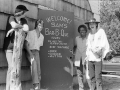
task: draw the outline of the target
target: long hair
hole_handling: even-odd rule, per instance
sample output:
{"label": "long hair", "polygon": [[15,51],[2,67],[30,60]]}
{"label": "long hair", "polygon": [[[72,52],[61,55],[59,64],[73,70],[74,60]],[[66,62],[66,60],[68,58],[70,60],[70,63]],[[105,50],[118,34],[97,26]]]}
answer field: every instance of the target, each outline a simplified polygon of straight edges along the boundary
{"label": "long hair", "polygon": [[37,19],[39,20],[36,20],[35,24],[35,28],[33,29],[36,29],[39,23],[43,25],[44,28],[44,23],[42,19]]}

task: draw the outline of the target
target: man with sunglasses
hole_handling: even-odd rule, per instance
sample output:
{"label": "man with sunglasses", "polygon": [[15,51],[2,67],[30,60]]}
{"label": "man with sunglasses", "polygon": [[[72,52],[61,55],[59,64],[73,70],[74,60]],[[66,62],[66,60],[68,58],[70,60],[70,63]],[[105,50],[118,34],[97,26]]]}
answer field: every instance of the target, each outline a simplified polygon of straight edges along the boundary
{"label": "man with sunglasses", "polygon": [[[15,12],[13,16],[11,15],[8,19],[6,29],[5,37],[4,41],[3,50],[4,50],[6,54],[6,58],[8,63],[8,68],[6,82],[6,90],[11,90],[11,84],[10,86],[11,80],[10,81],[11,76],[11,72],[12,72],[14,68],[12,67],[14,66],[12,62],[13,56],[13,51],[15,39],[15,31],[18,30],[22,29],[23,31],[23,36],[25,36],[29,29],[29,28],[27,24],[27,20],[25,18],[25,13],[29,10],[23,5],[18,5],[15,10]],[[20,64],[22,63],[17,62]]]}

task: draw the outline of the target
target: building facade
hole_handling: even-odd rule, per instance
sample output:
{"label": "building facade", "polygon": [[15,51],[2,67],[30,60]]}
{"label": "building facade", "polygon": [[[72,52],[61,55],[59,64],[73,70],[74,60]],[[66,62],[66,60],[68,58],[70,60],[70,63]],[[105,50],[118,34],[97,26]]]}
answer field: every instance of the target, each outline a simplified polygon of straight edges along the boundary
{"label": "building facade", "polygon": [[[6,26],[7,20],[9,15],[13,14],[17,5],[21,4],[26,6],[29,10],[29,12],[27,14],[28,25],[30,26],[30,30],[32,30],[34,27],[35,21],[38,17],[39,9],[48,10],[62,11],[74,13],[74,19],[75,35],[77,35],[78,34],[77,29],[79,25],[84,23],[86,21],[90,19],[93,15],[93,13],[90,4],[88,0],[0,0],[0,90],[5,90],[6,76],[7,68],[8,66],[7,61],[5,55],[6,54],[2,51],[3,43],[5,35]],[[22,69],[22,78],[23,90],[26,90],[30,88],[31,86],[31,79],[30,64],[26,58],[24,53],[23,52]]]}

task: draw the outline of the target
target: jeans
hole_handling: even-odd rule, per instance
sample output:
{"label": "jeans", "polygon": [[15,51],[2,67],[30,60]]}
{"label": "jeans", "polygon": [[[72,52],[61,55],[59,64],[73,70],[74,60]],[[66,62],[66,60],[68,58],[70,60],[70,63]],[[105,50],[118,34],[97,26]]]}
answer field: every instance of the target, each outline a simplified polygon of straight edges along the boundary
{"label": "jeans", "polygon": [[[34,57],[36,64],[36,69],[34,69],[34,70],[36,74],[36,78],[35,76],[36,80],[35,78],[36,82],[40,83],[39,84],[39,89],[40,87],[41,74],[40,61],[39,51],[37,50],[31,50],[32,53]],[[33,74],[33,76],[34,76],[34,75]]]}
{"label": "jeans", "polygon": [[80,65],[81,66],[77,67],[77,74],[79,87],[79,90],[84,90],[83,77],[83,70],[82,59],[80,59],[81,61],[80,60]]}
{"label": "jeans", "polygon": [[[6,50],[6,57],[8,64],[8,68],[6,80],[6,90],[10,90],[10,76],[11,78],[10,74],[11,76],[12,66],[12,59],[13,51],[11,50]],[[33,61],[28,55],[28,60],[30,61],[31,65],[31,71],[33,84],[38,83],[39,83],[38,73],[37,69],[38,71],[37,67],[37,63],[39,63],[35,60],[39,60],[35,58]],[[34,57],[40,58],[38,56],[38,55],[39,54],[33,53]]]}
{"label": "jeans", "polygon": [[89,85],[90,89],[91,90],[102,90],[102,61],[97,62],[93,61],[88,61],[88,67],[90,79],[90,87]]}
{"label": "jeans", "polygon": [[10,90],[10,76],[11,78],[10,74],[11,76],[12,64],[12,59],[13,51],[11,50],[7,50],[5,51],[6,53],[6,58],[8,63],[8,67],[6,80],[6,90]]}

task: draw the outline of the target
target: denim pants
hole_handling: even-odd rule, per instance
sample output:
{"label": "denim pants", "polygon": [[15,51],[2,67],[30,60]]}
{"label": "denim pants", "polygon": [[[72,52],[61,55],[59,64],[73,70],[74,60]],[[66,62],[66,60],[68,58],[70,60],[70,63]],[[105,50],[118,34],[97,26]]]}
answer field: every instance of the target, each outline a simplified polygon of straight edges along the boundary
{"label": "denim pants", "polygon": [[[40,56],[39,56],[39,51],[38,50],[31,50],[32,53],[34,57],[36,63],[36,65],[35,65],[36,67],[35,67],[36,69],[33,70],[35,71],[36,74],[33,73],[34,74],[33,76],[35,76],[34,78],[36,79],[33,81],[36,83],[38,82],[40,84],[40,80],[41,80]],[[40,85],[39,88],[40,88]],[[35,76],[36,75],[36,76]]]}
{"label": "denim pants", "polygon": [[81,60],[80,65],[81,66],[77,67],[77,74],[79,87],[79,90],[83,90],[84,89],[83,76],[83,71],[82,58]]}
{"label": "denim pants", "polygon": [[11,50],[7,50],[5,51],[6,55],[6,58],[8,63],[8,67],[6,79],[6,90],[10,90],[10,76],[11,78],[10,74],[11,76],[12,66],[12,59],[13,51]]}
{"label": "denim pants", "polygon": [[90,89],[91,90],[102,90],[102,61],[97,62],[95,61],[88,61],[88,67],[90,79],[90,87],[89,85]]}
{"label": "denim pants", "polygon": [[[35,58],[33,61],[29,56],[28,59],[29,60],[31,64],[31,68],[32,80],[33,84],[38,83],[39,83],[38,73],[37,69],[38,71],[37,67],[37,63],[39,62],[35,61],[39,59],[36,59],[36,57],[39,58],[38,54],[34,53],[33,54]],[[13,51],[11,50],[6,50],[6,57],[8,64],[8,68],[6,80],[6,90],[10,90],[10,76],[11,78],[10,74],[11,76],[12,66],[12,59]]]}

